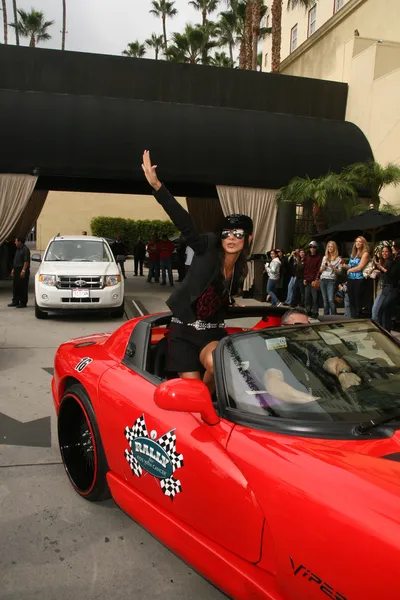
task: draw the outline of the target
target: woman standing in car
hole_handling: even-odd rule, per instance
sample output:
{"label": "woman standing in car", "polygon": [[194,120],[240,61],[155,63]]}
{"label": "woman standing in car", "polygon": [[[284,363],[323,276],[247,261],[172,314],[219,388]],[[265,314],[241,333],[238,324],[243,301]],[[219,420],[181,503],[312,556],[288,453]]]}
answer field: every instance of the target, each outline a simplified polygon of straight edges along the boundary
{"label": "woman standing in car", "polygon": [[247,258],[253,230],[253,223],[251,218],[245,215],[236,214],[225,217],[221,230],[217,233],[198,234],[189,214],[176,200],[159,180],[156,173],[156,166],[152,165],[149,152],[144,151],[142,168],[148,182],[154,190],[154,195],[181,233],[185,241],[194,251],[194,256],[190,270],[180,286],[171,295],[167,303],[173,314],[169,334],[170,370],[178,373],[180,377],[201,379],[201,370],[206,369],[203,380],[212,392],[214,388],[213,367],[213,353],[218,343],[226,334],[224,321],[229,305],[234,303],[233,295],[237,292],[247,273]]}

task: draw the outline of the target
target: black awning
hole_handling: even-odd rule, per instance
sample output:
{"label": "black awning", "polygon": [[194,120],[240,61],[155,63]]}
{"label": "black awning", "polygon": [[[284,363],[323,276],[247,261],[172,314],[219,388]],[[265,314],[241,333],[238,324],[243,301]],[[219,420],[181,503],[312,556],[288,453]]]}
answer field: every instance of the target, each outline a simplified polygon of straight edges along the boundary
{"label": "black awning", "polygon": [[0,94],[0,127],[4,143],[0,145],[0,172],[17,172],[32,173],[35,169],[53,190],[62,179],[62,189],[139,192],[147,191],[141,169],[141,156],[143,149],[150,149],[155,163],[159,165],[159,175],[175,193],[217,184],[278,189],[295,176],[319,177],[330,171],[338,171],[352,163],[371,160],[372,154],[368,141],[361,130],[351,123],[263,112],[103,97],[63,95],[2,90]]}
{"label": "black awning", "polygon": [[372,238],[376,240],[390,239],[394,237],[399,237],[400,233],[400,216],[380,211],[376,209],[370,209],[361,214],[351,217],[340,223],[314,236],[316,239],[327,240],[331,238],[337,241],[349,241],[358,235],[364,235],[368,238]]}

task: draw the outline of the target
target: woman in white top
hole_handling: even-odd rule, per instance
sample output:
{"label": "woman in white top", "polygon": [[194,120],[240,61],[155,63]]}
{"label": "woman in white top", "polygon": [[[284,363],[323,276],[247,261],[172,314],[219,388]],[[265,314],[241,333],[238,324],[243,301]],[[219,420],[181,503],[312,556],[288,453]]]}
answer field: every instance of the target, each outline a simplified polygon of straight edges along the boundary
{"label": "woman in white top", "polygon": [[324,309],[324,314],[327,315],[331,314],[336,315],[336,308],[334,299],[336,288],[337,276],[341,269],[342,260],[338,252],[338,247],[334,241],[330,241],[327,243],[325,255],[321,263],[320,272],[320,287],[323,299]]}
{"label": "woman in white top", "polygon": [[267,291],[267,302],[270,298],[272,305],[280,306],[282,304],[276,295],[276,291],[277,287],[280,277],[280,273],[281,263],[278,257],[276,249],[270,251],[271,262],[269,263],[267,262],[265,266],[265,270],[268,274]]}

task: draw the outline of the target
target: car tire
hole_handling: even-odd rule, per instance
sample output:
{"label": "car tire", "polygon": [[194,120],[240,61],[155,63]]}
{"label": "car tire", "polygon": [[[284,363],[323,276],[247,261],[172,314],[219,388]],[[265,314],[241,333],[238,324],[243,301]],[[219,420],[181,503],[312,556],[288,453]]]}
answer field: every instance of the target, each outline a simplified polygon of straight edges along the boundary
{"label": "car tire", "polygon": [[35,317],[38,319],[44,319],[48,317],[48,313],[40,308],[37,304],[36,299],[35,302]]}
{"label": "car tire", "polygon": [[79,384],[74,384],[66,390],[61,401],[58,416],[58,436],[61,455],[65,470],[74,489],[79,495],[89,501],[100,501],[111,497],[106,478],[108,467],[99,431],[95,414],[86,390]]}
{"label": "car tire", "polygon": [[124,301],[119,308],[113,309],[112,313],[112,317],[117,318],[121,318],[125,315]]}

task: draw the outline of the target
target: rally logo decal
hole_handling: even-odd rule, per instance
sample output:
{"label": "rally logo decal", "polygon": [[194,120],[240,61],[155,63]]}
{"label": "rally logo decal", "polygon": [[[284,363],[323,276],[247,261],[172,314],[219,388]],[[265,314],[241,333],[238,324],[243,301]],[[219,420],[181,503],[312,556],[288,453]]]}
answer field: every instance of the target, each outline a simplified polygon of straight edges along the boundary
{"label": "rally logo decal", "polygon": [[82,358],[76,366],[75,369],[77,371],[80,373],[92,362],[93,362],[93,359],[88,357],[84,357],[86,358]]}
{"label": "rally logo decal", "polygon": [[173,477],[174,471],[184,465],[183,455],[176,452],[176,437],[174,428],[157,439],[157,432],[153,429],[149,435],[147,429],[144,414],[135,421],[133,428],[125,427],[125,434],[131,450],[125,450],[125,457],[130,466],[133,473],[138,477],[149,474],[160,481],[161,490],[167,496],[173,499],[175,495],[182,491],[181,482]]}

